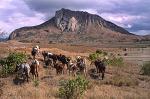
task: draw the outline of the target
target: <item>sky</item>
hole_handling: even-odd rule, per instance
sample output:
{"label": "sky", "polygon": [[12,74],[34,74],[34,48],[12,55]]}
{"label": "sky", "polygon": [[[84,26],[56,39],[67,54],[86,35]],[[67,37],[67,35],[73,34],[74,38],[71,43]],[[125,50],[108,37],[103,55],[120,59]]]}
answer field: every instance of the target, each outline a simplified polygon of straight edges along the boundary
{"label": "sky", "polygon": [[85,11],[94,14],[96,14],[102,17],[107,20],[112,22],[126,29],[130,32],[139,35],[145,35],[150,34],[150,0],[0,0],[0,31],[3,31],[8,33],[8,35],[13,31],[18,28],[26,26],[32,26],[40,24],[44,22],[49,19],[55,15],[55,11],[62,9],[60,8],[65,8],[73,10]]}

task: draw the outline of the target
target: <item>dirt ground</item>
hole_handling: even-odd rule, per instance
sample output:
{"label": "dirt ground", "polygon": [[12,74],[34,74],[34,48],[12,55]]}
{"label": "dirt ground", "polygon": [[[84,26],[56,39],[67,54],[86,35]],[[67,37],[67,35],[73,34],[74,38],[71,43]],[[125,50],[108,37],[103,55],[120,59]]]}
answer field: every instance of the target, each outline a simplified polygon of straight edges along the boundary
{"label": "dirt ground", "polygon": [[[148,76],[140,75],[140,73],[141,65],[146,61],[150,61],[150,49],[149,47],[141,48],[135,47],[137,48],[129,47],[128,47],[126,51],[119,47],[117,48],[101,46],[92,46],[94,47],[88,46],[77,45],[57,44],[39,44],[41,48],[39,49],[42,51],[46,50],[47,51],[51,51],[49,52],[60,54],[60,53],[70,57],[74,58],[79,55],[81,56],[88,57],[90,53],[91,53],[99,49],[106,51],[109,53],[112,53],[119,56],[123,57],[125,61],[125,66],[124,66],[120,68],[111,66],[107,66],[105,78],[103,81],[92,77],[91,75],[90,77],[91,71],[92,70],[96,69],[95,68],[94,66],[90,66],[90,61],[87,62],[87,66],[88,70],[87,74],[87,78],[90,82],[90,85],[88,89],[83,96],[83,99],[150,99],[150,77]],[[43,68],[43,63],[42,59],[43,59],[41,55],[37,56],[40,63],[40,69],[39,86],[35,87],[35,83],[31,78],[29,82],[30,83],[26,83],[19,85],[15,85],[14,81],[15,75],[12,75],[6,78],[0,78],[0,99],[59,99],[58,94],[59,83],[61,80],[74,78],[72,76],[66,75],[56,75],[55,71],[56,70],[47,68]],[[0,45],[0,58],[7,56],[9,52],[18,51],[25,52],[30,55],[31,49],[35,44],[27,43],[23,43],[15,41],[10,41],[6,42],[1,42]],[[117,76],[120,75],[121,79],[125,79],[124,82],[128,82],[128,77],[131,82],[131,84],[127,85],[119,86],[110,83],[110,81],[113,77]]]}

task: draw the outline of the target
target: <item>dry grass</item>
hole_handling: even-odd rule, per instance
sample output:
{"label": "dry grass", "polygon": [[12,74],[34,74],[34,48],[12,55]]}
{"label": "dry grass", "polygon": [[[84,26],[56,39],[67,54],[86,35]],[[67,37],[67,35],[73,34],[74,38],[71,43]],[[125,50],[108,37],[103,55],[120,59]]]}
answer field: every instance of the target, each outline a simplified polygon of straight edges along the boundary
{"label": "dry grass", "polygon": [[[140,75],[139,74],[140,69],[138,65],[133,64],[129,63],[126,63],[125,67],[119,68],[109,66],[107,67],[106,72],[105,78],[102,82],[102,80],[94,79],[92,78],[88,75],[87,79],[90,81],[90,85],[88,89],[85,93],[83,97],[83,99],[150,99],[150,77],[146,76]],[[67,75],[56,75],[55,70],[51,70],[48,68],[43,68],[42,56],[38,56],[38,60],[42,60],[40,62],[40,74],[39,85],[35,86],[34,82],[30,79],[30,83],[25,83],[21,85],[15,85],[13,82],[13,78],[14,80],[15,76],[13,76],[6,78],[0,78],[0,86],[2,82],[3,84],[0,88],[0,99],[59,99],[58,94],[57,96],[59,85],[59,81],[62,80],[71,78],[73,78]],[[90,53],[96,51],[97,47],[79,46],[58,45],[52,44],[48,45],[44,44],[46,45],[41,45],[41,50],[45,50],[50,51],[57,54],[61,53],[72,57],[79,55],[87,57]],[[13,41],[14,42],[0,43],[0,49],[3,51],[0,51],[0,55],[3,57],[8,54],[9,51],[24,51],[28,54],[30,55],[31,47],[34,44],[24,44]],[[118,48],[102,48],[100,49],[108,51],[112,53],[120,52],[122,51]],[[88,70],[92,69],[96,68],[92,66],[89,66],[90,62],[88,62]],[[126,83],[121,86],[116,86],[115,84],[119,85],[117,84],[119,83],[117,82]],[[111,82],[112,83],[107,83],[107,82]]]}

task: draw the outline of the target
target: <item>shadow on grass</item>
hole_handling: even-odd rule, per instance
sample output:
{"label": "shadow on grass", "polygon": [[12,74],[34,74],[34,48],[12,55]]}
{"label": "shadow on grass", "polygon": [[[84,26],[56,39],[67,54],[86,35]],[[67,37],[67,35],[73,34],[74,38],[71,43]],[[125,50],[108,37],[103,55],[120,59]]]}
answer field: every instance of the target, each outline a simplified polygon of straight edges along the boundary
{"label": "shadow on grass", "polygon": [[20,79],[17,77],[16,76],[13,80],[13,83],[16,85],[20,85],[26,82],[25,81],[24,79]]}
{"label": "shadow on grass", "polygon": [[92,69],[88,70],[88,73],[92,79],[96,79],[99,80],[99,77],[97,73],[96,74],[96,69]]}

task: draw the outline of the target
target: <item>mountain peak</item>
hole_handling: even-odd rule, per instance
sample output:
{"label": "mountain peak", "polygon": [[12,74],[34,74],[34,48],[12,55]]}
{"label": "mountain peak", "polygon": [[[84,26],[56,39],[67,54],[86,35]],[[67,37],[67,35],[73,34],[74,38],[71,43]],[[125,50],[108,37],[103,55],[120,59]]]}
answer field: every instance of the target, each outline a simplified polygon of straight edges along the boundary
{"label": "mountain peak", "polygon": [[57,27],[63,31],[69,31],[69,30],[78,32],[82,32],[86,31],[83,29],[85,29],[90,25],[100,26],[98,27],[100,28],[104,28],[102,27],[110,29],[113,31],[119,32],[125,34],[131,34],[128,31],[110,22],[105,20],[101,17],[97,15],[88,13],[89,12],[78,11],[74,11],[67,9],[63,8],[61,9],[57,11],[56,10],[55,18],[55,22]]}
{"label": "mountain peak", "polygon": [[137,39],[138,37],[130,33],[126,30],[121,27],[118,26],[111,22],[107,21],[101,17],[97,15],[88,13],[89,12],[78,11],[74,11],[67,9],[63,8],[57,11],[56,10],[55,16],[51,19],[47,21],[42,24],[37,26],[20,28],[13,31],[9,37],[9,39],[28,40],[26,41],[35,39],[39,41],[40,39],[40,41],[44,40],[58,42],[94,42],[117,41],[132,41]]}

